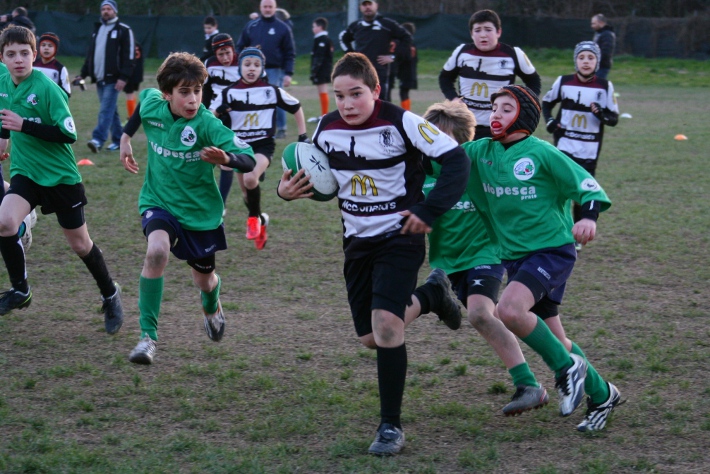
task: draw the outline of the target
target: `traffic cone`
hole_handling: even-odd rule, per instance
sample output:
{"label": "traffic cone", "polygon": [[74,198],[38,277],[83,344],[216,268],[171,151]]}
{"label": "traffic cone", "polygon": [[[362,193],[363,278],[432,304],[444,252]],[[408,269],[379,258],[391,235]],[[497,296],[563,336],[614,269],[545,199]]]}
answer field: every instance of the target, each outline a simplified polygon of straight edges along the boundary
{"label": "traffic cone", "polygon": [[682,134],[678,134],[676,135],[675,135],[674,139],[678,141],[688,140],[688,137]]}
{"label": "traffic cone", "polygon": [[85,158],[86,159],[82,159],[79,161],[77,163],[78,166],[93,165],[95,164],[90,160]]}

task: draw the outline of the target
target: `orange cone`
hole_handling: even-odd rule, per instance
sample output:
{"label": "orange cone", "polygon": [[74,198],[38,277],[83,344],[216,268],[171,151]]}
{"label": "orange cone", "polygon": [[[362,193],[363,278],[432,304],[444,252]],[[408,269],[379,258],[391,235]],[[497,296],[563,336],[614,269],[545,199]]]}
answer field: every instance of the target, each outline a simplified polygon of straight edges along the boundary
{"label": "orange cone", "polygon": [[678,141],[688,140],[687,136],[686,136],[682,134],[679,134],[675,135],[674,139]]}
{"label": "orange cone", "polygon": [[91,160],[84,158],[86,159],[82,159],[76,163],[80,166],[90,165],[94,165],[94,164]]}

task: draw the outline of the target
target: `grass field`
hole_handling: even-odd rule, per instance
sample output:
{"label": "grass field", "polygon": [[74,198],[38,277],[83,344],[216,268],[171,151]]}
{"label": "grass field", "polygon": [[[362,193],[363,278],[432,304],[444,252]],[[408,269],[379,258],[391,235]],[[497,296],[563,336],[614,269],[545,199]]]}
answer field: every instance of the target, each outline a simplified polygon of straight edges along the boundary
{"label": "grass field", "polygon": [[[574,430],[584,414],[581,407],[570,418],[559,418],[553,393],[549,407],[510,419],[499,411],[513,393],[505,368],[482,338],[468,325],[453,333],[429,314],[408,327],[409,370],[402,413],[408,448],[392,460],[365,455],[377,427],[379,407],[374,352],[361,348],[352,328],[342,276],[341,226],[335,202],[283,202],[275,194],[282,140],[263,187],[264,211],[271,215],[268,248],[258,253],[244,237],[245,210],[236,193],[230,196],[226,220],[229,248],[217,257],[228,327],[222,343],[211,343],[202,330],[198,290],[191,284],[188,267],[173,258],[167,268],[157,358],[152,366],[139,368],[126,360],[138,337],[137,291],[145,246],[136,204],[142,178],[123,171],[116,153],[89,154],[86,146],[99,108],[94,89],[75,91],[70,102],[80,136],[74,147],[77,158],[90,158],[96,166],[80,167],[90,202],[85,211],[90,233],[103,252],[115,279],[122,284],[126,321],[116,337],[104,333],[98,290],[81,261],[68,248],[54,217],[40,215],[26,267],[35,293],[31,307],[0,317],[0,473],[383,473],[527,472],[536,474],[653,472],[698,473],[709,472],[710,421],[709,236],[710,169],[707,150],[710,94],[710,62],[618,58],[610,76],[618,91],[621,112],[633,115],[607,131],[597,177],[615,204],[599,220],[599,237],[582,251],[561,310],[568,335],[580,345],[601,374],[619,387],[627,403],[616,410],[605,431],[587,436]],[[420,61],[420,87],[412,96],[416,113],[442,98],[435,78],[448,53],[424,51]],[[571,52],[528,51],[547,89],[557,75],[572,72]],[[292,93],[303,101],[307,117],[318,114],[316,89],[307,82],[307,57],[300,57]],[[550,391],[555,382],[538,357],[523,346],[533,371]],[[146,141],[141,130],[134,140],[134,150],[144,170]],[[79,58],[63,58],[73,76],[80,66]],[[0,289],[9,287],[6,272],[0,271]],[[294,122],[290,118],[289,141],[296,139]],[[145,70],[155,71],[158,61],[149,59]],[[677,133],[686,134],[688,141],[674,141]],[[549,138],[541,126],[537,135]]]}

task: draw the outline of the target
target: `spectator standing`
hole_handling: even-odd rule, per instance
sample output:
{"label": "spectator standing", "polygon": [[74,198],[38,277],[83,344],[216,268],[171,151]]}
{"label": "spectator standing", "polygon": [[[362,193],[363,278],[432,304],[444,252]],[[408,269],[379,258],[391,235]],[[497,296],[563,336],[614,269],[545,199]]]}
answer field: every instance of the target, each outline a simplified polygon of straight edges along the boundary
{"label": "spectator standing", "polygon": [[135,43],[133,33],[129,26],[118,21],[118,8],[116,0],[103,0],[100,5],[101,11],[101,20],[95,24],[87,55],[80,74],[77,79],[91,77],[92,82],[96,84],[100,106],[96,128],[92,131],[92,139],[86,144],[92,152],[97,153],[108,139],[110,129],[112,142],[106,149],[117,152],[120,148],[120,140],[122,133],[122,128],[117,106],[118,95],[125,87],[131,78],[134,67]]}
{"label": "spectator standing", "polygon": [[[276,15],[277,4],[275,0],[261,0],[260,7],[261,14],[258,18],[249,22],[244,29],[237,44],[237,53],[248,47],[259,47],[265,56],[266,60],[266,73],[270,84],[277,87],[290,87],[294,70],[295,54],[295,43],[291,29],[288,24],[278,19]],[[279,139],[285,138],[287,129],[285,112],[277,110],[277,117],[276,124],[277,130],[275,138]]]}
{"label": "spectator standing", "polygon": [[38,54],[33,64],[33,68],[42,72],[56,83],[67,93],[69,98],[71,95],[71,86],[69,80],[67,68],[55,58],[57,53],[60,41],[58,36],[54,33],[50,32],[46,32],[41,35],[39,39],[39,49]]}
{"label": "spectator standing", "polygon": [[391,49],[391,42],[400,41],[400,47],[408,49],[412,43],[411,36],[400,24],[395,21],[378,14],[378,5],[376,1],[364,0],[359,3],[363,18],[350,24],[347,29],[342,31],[339,36],[340,44],[344,52],[359,52],[365,55],[375,67],[381,88],[380,99],[390,100],[389,87],[390,64],[395,60],[395,56]]}
{"label": "spectator standing", "polygon": [[35,24],[28,18],[28,10],[23,7],[18,7],[13,10],[11,15],[4,15],[0,16],[0,23],[3,27],[10,25],[22,26],[28,28],[34,33],[36,33]]}
{"label": "spectator standing", "polygon": [[203,22],[203,26],[205,38],[202,55],[201,54],[200,59],[203,63],[215,54],[212,48],[212,43],[214,38],[219,32],[218,27],[218,23],[215,17],[211,16],[206,16]]}
{"label": "spectator standing", "polygon": [[601,51],[601,58],[598,70],[596,74],[598,78],[606,79],[613,63],[613,58],[616,41],[616,36],[613,27],[607,24],[607,18],[600,13],[593,16],[591,20],[591,27],[595,32],[593,40],[599,47]]}

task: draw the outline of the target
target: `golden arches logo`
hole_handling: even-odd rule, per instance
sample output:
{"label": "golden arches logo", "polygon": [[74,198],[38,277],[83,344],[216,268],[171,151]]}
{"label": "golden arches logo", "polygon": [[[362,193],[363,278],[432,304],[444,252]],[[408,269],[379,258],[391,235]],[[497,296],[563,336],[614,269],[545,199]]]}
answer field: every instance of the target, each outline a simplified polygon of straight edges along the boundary
{"label": "golden arches logo", "polygon": [[250,114],[246,114],[243,125],[243,127],[248,127],[259,126],[258,114],[256,113],[248,113]]}
{"label": "golden arches logo", "polygon": [[571,122],[571,126],[577,128],[586,129],[588,124],[586,115],[582,114],[575,114],[572,118]]}
{"label": "golden arches logo", "polygon": [[419,123],[418,128],[419,132],[424,139],[430,144],[433,143],[433,138],[429,136],[428,132],[435,136],[440,134],[440,131],[434,127],[428,122]]}
{"label": "golden arches logo", "polygon": [[488,86],[485,82],[481,83],[477,82],[474,82],[471,87],[470,92],[470,96],[477,96],[487,98],[489,97],[489,90]]}
{"label": "golden arches logo", "polygon": [[364,176],[354,175],[351,179],[351,195],[356,197],[357,193],[358,184],[363,196],[368,194],[368,182],[373,196],[377,196],[378,192],[377,187],[373,178],[369,176]]}

